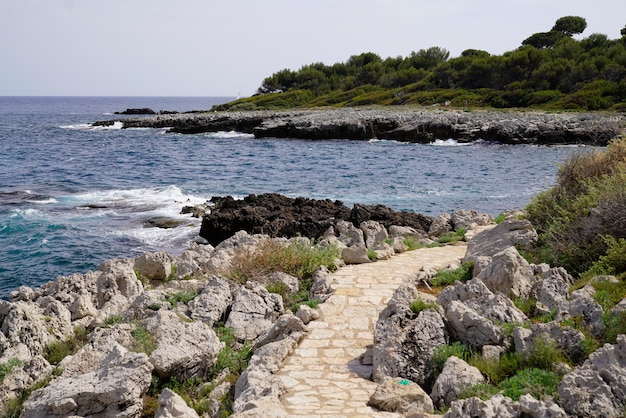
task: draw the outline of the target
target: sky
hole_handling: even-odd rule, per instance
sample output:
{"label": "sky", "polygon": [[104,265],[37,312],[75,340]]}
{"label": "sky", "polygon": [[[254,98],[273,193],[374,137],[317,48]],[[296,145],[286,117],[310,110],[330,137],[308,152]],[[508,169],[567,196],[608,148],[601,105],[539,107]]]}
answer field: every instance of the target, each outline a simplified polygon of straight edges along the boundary
{"label": "sky", "polygon": [[497,55],[518,48],[523,40],[534,33],[549,31],[558,18],[571,15],[584,17],[589,25],[580,38],[601,32],[611,39],[621,38],[620,31],[626,24],[626,2],[620,0],[227,0],[0,0],[0,96],[249,96],[254,94],[265,78],[282,69],[298,70],[305,65],[320,62],[331,65],[364,52],[374,52],[383,58],[409,55],[413,51],[436,46],[447,49],[454,58],[467,49],[480,49]]}

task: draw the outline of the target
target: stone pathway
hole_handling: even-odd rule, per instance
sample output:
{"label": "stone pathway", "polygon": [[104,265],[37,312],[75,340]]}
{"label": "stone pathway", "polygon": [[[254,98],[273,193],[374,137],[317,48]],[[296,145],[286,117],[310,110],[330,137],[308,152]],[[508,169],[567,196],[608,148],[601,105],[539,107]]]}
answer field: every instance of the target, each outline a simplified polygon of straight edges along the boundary
{"label": "stone pathway", "polygon": [[280,399],[290,417],[398,417],[400,414],[380,412],[366,405],[377,384],[371,381],[372,365],[361,365],[360,358],[372,347],[374,328],[379,314],[400,284],[415,278],[422,267],[440,269],[458,261],[465,255],[466,245],[449,246],[416,250],[397,255],[388,260],[366,264],[346,266],[333,274],[333,286],[335,293],[324,303],[319,306],[320,318],[308,325],[310,331],[290,357],[286,359],[277,375],[288,390]]}

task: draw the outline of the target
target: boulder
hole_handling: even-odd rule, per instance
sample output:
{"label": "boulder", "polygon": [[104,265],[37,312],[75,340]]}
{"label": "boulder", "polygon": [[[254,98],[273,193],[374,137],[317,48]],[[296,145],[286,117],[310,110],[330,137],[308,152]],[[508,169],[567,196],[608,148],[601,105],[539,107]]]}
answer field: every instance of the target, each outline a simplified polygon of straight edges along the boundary
{"label": "boulder", "polygon": [[530,294],[536,298],[538,307],[545,313],[558,310],[565,305],[569,296],[569,286],[573,283],[573,279],[563,267],[551,268],[541,274],[540,279],[536,281]]}
{"label": "boulder", "polygon": [[504,336],[500,328],[491,321],[463,303],[458,301],[453,301],[446,307],[445,316],[450,327],[451,333],[455,339],[467,345],[475,348],[479,348],[485,345],[500,345],[504,343]]}
{"label": "boulder", "polygon": [[217,323],[224,320],[227,312],[233,301],[231,286],[226,280],[216,276],[211,276],[205,283],[198,296],[188,303],[191,318],[197,321],[201,321],[212,327]]}
{"label": "boulder", "polygon": [[474,261],[479,256],[485,256],[492,257],[507,248],[513,246],[520,248],[531,248],[536,244],[538,237],[536,232],[529,221],[518,219],[511,219],[502,222],[491,229],[486,230],[478,234],[470,240],[463,262]]}
{"label": "boulder", "polygon": [[273,272],[264,278],[264,282],[269,285],[270,284],[279,284],[286,289],[287,294],[292,295],[296,293],[300,290],[300,286],[299,279],[289,274],[282,272]]}
{"label": "boulder", "polygon": [[350,222],[342,220],[338,220],[335,224],[332,230],[337,238],[342,247],[348,247],[355,246],[366,247],[364,235],[364,231],[356,227]]}
{"label": "boulder", "polygon": [[241,287],[235,294],[233,303],[227,320],[225,326],[234,329],[234,336],[240,340],[253,340],[268,330],[283,311],[283,304],[281,295],[268,292],[263,286],[249,282],[245,286]]}
{"label": "boulder", "polygon": [[389,237],[387,230],[378,222],[369,220],[362,222],[358,227],[363,231],[363,235],[365,240],[365,244],[368,249],[379,249],[385,244],[385,240]]}
{"label": "boulder", "polygon": [[604,338],[605,326],[603,319],[604,311],[600,304],[594,300],[595,288],[589,284],[584,287],[576,291],[572,292],[570,301],[561,307],[561,313],[563,318],[582,318],[583,323],[591,332],[596,338],[600,339]]}
{"label": "boulder", "polygon": [[150,253],[148,252],[137,258],[134,263],[134,270],[138,273],[140,277],[149,280],[160,280],[162,281],[171,276],[172,272],[172,261],[170,257],[167,253],[160,251],[162,252]]}
{"label": "boulder", "polygon": [[35,391],[24,404],[22,418],[48,417],[91,416],[108,417],[136,417],[140,415],[142,408],[142,397],[147,390],[151,382],[152,367],[145,353],[133,353],[128,351],[120,345],[116,345],[113,349],[101,362],[94,371],[67,378],[61,377],[54,380],[46,387]]}
{"label": "boulder", "polygon": [[143,285],[138,279],[135,273],[133,260],[119,260],[115,259],[106,261],[100,264],[99,269],[101,273],[96,280],[96,307],[101,310],[105,304],[114,299],[117,295],[126,299],[126,304],[128,304],[129,300],[142,293],[143,289]]}
{"label": "boulder", "polygon": [[401,413],[404,417],[410,414],[429,413],[433,413],[434,410],[432,401],[430,398],[419,385],[406,379],[386,377],[378,386],[368,401],[368,405],[377,408],[382,411]]}
{"label": "boulder", "polygon": [[517,298],[525,299],[529,297],[534,281],[534,277],[533,270],[530,265],[518,252],[516,248],[511,246],[493,256],[491,263],[484,268],[477,277],[494,293],[499,292],[512,299]]}
{"label": "boulder", "polygon": [[342,250],[341,255],[343,262],[347,264],[361,264],[370,263],[371,261],[368,255],[368,249],[363,245],[352,245],[354,246],[347,247]]}
{"label": "boulder", "polygon": [[553,321],[548,323],[533,323],[529,329],[520,327],[515,328],[513,333],[515,348],[515,352],[530,354],[535,352],[535,347],[539,338],[541,344],[551,343],[555,344],[567,357],[575,361],[584,358],[585,354],[582,343],[585,339],[585,335],[581,331],[565,326],[560,325],[558,322]]}
{"label": "boulder", "polygon": [[446,406],[450,406],[451,402],[457,399],[462,390],[485,382],[485,378],[477,368],[469,365],[463,360],[455,356],[450,356],[445,363],[442,371],[434,383],[430,396],[435,407],[440,408]]}
{"label": "boulder", "polygon": [[320,316],[319,311],[308,306],[303,304],[301,305],[296,313],[296,315],[305,325],[315,320],[319,319]]}
{"label": "boulder", "polygon": [[331,286],[332,282],[332,277],[327,267],[321,266],[314,272],[312,278],[312,283],[309,292],[309,297],[312,301],[316,299],[321,301],[325,301],[332,295],[333,291]]}
{"label": "boulder", "polygon": [[452,223],[452,218],[451,214],[447,213],[441,213],[438,217],[434,219],[428,231],[428,235],[431,237],[438,237],[444,234],[453,230]]}
{"label": "boulder", "polygon": [[265,235],[251,235],[242,230],[237,232],[233,235],[215,247],[206,261],[202,262],[200,265],[205,274],[220,275],[227,271],[230,267],[232,260],[238,251],[245,251],[255,247],[263,240],[269,238]]}
{"label": "boulder", "polygon": [[148,332],[154,336],[157,346],[149,357],[156,373],[163,378],[175,377],[179,379],[185,379],[191,377],[197,377],[208,378],[216,361],[217,356],[224,346],[215,333],[206,323],[197,321],[193,322],[182,321],[180,317],[172,311],[160,310],[153,316],[145,320],[144,324]]}
{"label": "boulder", "polygon": [[382,311],[376,324],[374,335],[372,380],[381,384],[386,377],[403,377],[421,385],[426,383],[431,377],[432,370],[428,367],[428,363],[436,346],[446,343],[446,328],[438,311],[434,309],[427,309],[422,311],[417,315],[411,310],[410,305],[418,295],[414,286],[405,284],[397,290],[386,308]]}
{"label": "boulder", "polygon": [[476,211],[472,210],[455,210],[451,215],[451,219],[450,219],[453,230],[457,230],[461,229],[468,230],[474,229],[479,226],[483,226],[490,225],[494,221],[492,216],[486,213],[480,213]]}
{"label": "boulder", "polygon": [[43,310],[38,306],[34,304],[20,301],[12,303],[6,301],[0,300],[0,358],[6,358],[17,357],[23,360],[29,360],[31,357],[42,354],[45,348],[52,339],[47,329],[48,327],[43,314]]}
{"label": "boulder", "polygon": [[565,375],[558,385],[558,392],[561,405],[568,414],[575,416],[583,416],[622,417],[626,406],[626,335],[619,335],[615,345],[606,344],[596,352],[592,353],[582,366],[578,366],[571,372]]}
{"label": "boulder", "polygon": [[501,394],[497,394],[485,401],[475,397],[454,401],[449,409],[443,416],[443,418],[465,418],[470,417],[493,418],[507,417],[508,418],[564,418],[568,417],[564,410],[551,400],[543,401],[539,401],[528,395],[524,395],[520,398],[519,402],[515,402]]}
{"label": "boulder", "polygon": [[189,407],[183,399],[169,388],[165,388],[161,393],[158,400],[159,408],[155,414],[155,418],[199,418],[199,416],[193,408]]}
{"label": "boulder", "polygon": [[[47,379],[53,374],[53,368],[42,356],[38,355],[26,361],[22,361],[12,369],[10,373],[5,373],[0,386],[0,411],[5,411],[6,402],[14,398],[19,398],[34,385]],[[6,364],[5,360],[0,360],[0,364]]]}

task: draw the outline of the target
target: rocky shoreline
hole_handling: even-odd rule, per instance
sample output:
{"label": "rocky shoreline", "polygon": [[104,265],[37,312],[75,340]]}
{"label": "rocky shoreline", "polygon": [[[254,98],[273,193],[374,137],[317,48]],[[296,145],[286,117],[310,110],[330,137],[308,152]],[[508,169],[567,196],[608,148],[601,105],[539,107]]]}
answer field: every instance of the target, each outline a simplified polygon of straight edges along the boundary
{"label": "rocky shoreline", "polygon": [[[562,269],[529,264],[516,250],[534,245],[538,236],[529,223],[512,214],[496,227],[490,215],[465,210],[433,217],[410,218],[380,206],[345,207],[339,202],[290,199],[277,195],[260,195],[239,201],[220,197],[204,218],[214,228],[205,230],[205,238],[221,230],[219,244],[194,244],[179,257],[156,251],[133,259],[108,260],[96,271],[60,277],[36,289],[21,287],[10,294],[10,301],[0,301],[0,410],[5,414],[17,398],[23,400],[23,417],[99,416],[104,417],[137,417],[144,413],[147,391],[158,381],[176,382],[201,381],[195,392],[205,394],[202,417],[218,417],[231,407],[236,416],[281,416],[279,398],[283,389],[272,375],[307,332],[307,324],[316,318],[315,310],[303,304],[294,314],[286,308],[281,294],[270,292],[278,282],[287,295],[301,291],[298,279],[283,273],[242,284],[226,277],[238,252],[252,253],[269,239],[281,245],[304,240],[304,231],[325,230],[312,245],[334,245],[340,250],[341,263],[355,264],[383,260],[408,249],[406,238],[426,245],[451,232],[493,226],[471,239],[464,260],[473,263],[472,280],[454,283],[432,298],[419,290],[432,283],[434,272],[425,271],[412,282],[400,287],[378,319],[372,352],[373,380],[382,384],[371,400],[376,407],[400,413],[433,413],[433,406],[450,408],[445,417],[494,416],[528,417],[619,416],[624,411],[626,338],[619,336],[616,344],[606,344],[584,360],[584,333],[562,322],[575,317],[596,337],[603,334],[602,308],[593,298],[591,285],[569,294],[572,278]],[[531,355],[548,340],[573,360],[574,365],[558,364],[563,376],[558,386],[559,401],[525,396],[516,403],[500,394],[485,402],[476,397],[456,400],[462,389],[485,380],[460,358],[450,357],[437,377],[429,361],[437,345],[458,342],[478,351],[486,358],[513,352]],[[227,347],[217,334],[231,328],[235,346],[251,350],[250,364],[234,383],[226,370],[216,370]],[[159,391],[156,417],[199,416],[175,393],[166,387]],[[325,301],[332,292],[332,275],[323,267],[314,273],[308,294],[311,300]],[[512,302],[520,298],[535,298],[537,313],[551,316],[550,321],[535,323]],[[67,355],[53,355],[60,343],[74,341],[77,349]],[[227,225],[236,217],[246,220],[236,232]],[[410,306],[419,298],[427,305],[418,312]],[[398,378],[407,379],[409,388],[388,382]],[[626,300],[613,309],[626,311]],[[231,406],[225,400],[230,392],[235,399]],[[300,208],[287,214],[282,206]]]}
{"label": "rocky shoreline", "polygon": [[420,143],[429,143],[439,139],[455,139],[461,141],[487,140],[508,144],[535,144],[540,145],[581,144],[603,146],[626,131],[626,117],[622,114],[594,113],[557,113],[502,111],[469,111],[444,109],[376,108],[342,108],[335,109],[272,111],[192,112],[108,120],[95,122],[93,126],[109,126],[117,121],[122,123],[124,128],[161,128],[173,133],[193,134],[206,132],[235,131],[252,134],[259,138],[271,137],[319,140],[324,139],[343,139],[358,140],[381,139]]}

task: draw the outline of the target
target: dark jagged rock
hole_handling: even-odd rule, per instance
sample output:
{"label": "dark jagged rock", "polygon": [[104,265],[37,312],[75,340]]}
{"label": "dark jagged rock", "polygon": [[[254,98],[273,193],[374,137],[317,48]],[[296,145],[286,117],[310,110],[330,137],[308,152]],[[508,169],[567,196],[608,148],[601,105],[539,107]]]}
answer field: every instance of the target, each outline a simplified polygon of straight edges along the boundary
{"label": "dark jagged rock", "polygon": [[156,113],[155,111],[149,108],[129,108],[124,111],[120,112],[114,112],[114,114],[131,115],[155,115]]}
{"label": "dark jagged rock", "polygon": [[274,237],[289,237],[302,236],[316,239],[321,237],[326,231],[338,221],[349,221],[358,227],[362,221],[375,220],[387,227],[393,225],[410,226],[420,231],[427,231],[432,219],[426,216],[407,212],[396,212],[382,205],[369,206],[356,204],[352,210],[339,201],[319,200],[300,197],[296,199],[269,193],[260,195],[250,195],[242,200],[236,200],[231,197],[214,197],[210,200],[214,205],[209,214],[204,215],[200,235],[215,246],[242,229],[251,234],[264,234]]}
{"label": "dark jagged rock", "polygon": [[[170,132],[187,133],[230,131],[252,133],[258,138],[268,137],[310,139],[314,140],[333,139],[368,140],[373,138],[395,140],[405,142],[429,143],[439,139],[454,139],[465,142],[481,139],[510,144],[536,144],[543,145],[570,144],[607,145],[609,141],[623,133],[626,128],[626,117],[620,114],[600,113],[571,113],[551,114],[539,112],[520,112],[484,111],[466,112],[450,110],[403,108],[394,108],[379,109],[351,108],[312,110],[225,112],[188,112],[177,114],[161,114],[154,116],[121,120],[124,128],[141,127],[168,128]],[[110,126],[114,121],[94,122],[94,126]]]}

